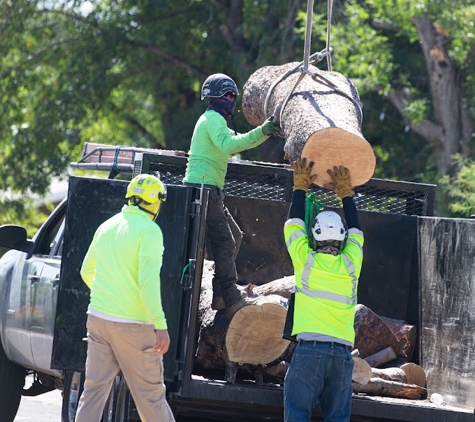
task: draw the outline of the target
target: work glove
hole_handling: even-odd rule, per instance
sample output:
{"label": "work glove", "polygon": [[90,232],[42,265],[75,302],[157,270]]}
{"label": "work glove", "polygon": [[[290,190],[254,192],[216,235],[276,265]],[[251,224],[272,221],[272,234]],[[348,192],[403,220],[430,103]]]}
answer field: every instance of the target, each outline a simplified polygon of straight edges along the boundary
{"label": "work glove", "polygon": [[271,116],[263,123],[261,127],[262,131],[263,134],[267,136],[275,136],[284,137],[284,135],[280,126],[273,116]]}
{"label": "work glove", "polygon": [[293,186],[293,190],[302,190],[308,192],[309,187],[317,177],[317,175],[310,176],[311,172],[314,162],[312,161],[307,165],[306,158],[300,158],[292,163],[294,171],[293,178],[294,183]]}
{"label": "work glove", "polygon": [[356,195],[355,194],[351,184],[350,173],[349,169],[343,166],[334,166],[333,171],[329,169],[327,171],[331,178],[332,182],[324,185],[325,188],[331,190],[337,194],[341,198],[343,198]]}

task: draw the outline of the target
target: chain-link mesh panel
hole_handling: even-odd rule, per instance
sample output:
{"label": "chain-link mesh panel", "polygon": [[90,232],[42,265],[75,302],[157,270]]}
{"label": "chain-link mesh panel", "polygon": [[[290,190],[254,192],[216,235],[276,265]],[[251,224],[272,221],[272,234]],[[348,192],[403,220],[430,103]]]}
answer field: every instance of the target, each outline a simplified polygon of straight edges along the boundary
{"label": "chain-link mesh panel", "polygon": [[[433,215],[433,206],[436,186],[432,185],[393,181],[377,179],[371,179],[365,185],[355,188],[357,206],[359,210],[373,211],[382,213],[416,215],[422,216]],[[264,163],[244,162],[229,163],[225,184],[226,195],[256,198],[279,201],[290,201],[292,192],[293,174],[290,166]],[[163,157],[154,156],[147,161],[148,165],[141,167],[141,172],[159,172],[163,182],[170,184],[181,184],[185,174],[186,164],[186,157],[165,157],[164,162],[160,162]],[[333,192],[314,186],[309,190],[316,195],[318,201],[325,207],[341,208],[341,201]]]}

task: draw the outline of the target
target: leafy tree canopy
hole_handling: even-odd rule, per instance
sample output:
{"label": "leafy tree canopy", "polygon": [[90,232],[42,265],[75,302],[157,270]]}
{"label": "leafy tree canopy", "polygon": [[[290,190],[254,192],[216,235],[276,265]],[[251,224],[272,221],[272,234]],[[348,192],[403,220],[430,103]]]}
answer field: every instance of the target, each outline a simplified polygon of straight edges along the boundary
{"label": "leafy tree canopy", "polygon": [[[199,98],[200,85],[210,73],[226,72],[242,87],[251,73],[263,66],[302,60],[306,15],[306,2],[299,0],[191,0],[187,2],[138,0],[0,0],[0,161],[0,191],[45,193],[52,177],[64,175],[70,161],[78,159],[84,142],[171,148],[187,150],[195,122],[204,107]],[[439,176],[447,174],[454,181],[452,158],[457,153],[465,160],[474,156],[473,124],[475,120],[474,45],[475,1],[455,2],[447,0],[349,0],[334,3],[331,30],[331,45],[334,50],[333,69],[353,79],[359,88],[365,112],[363,132],[378,156],[376,176],[405,180],[436,182]],[[315,1],[312,52],[322,50],[326,42],[327,0]],[[235,120],[236,128],[242,132],[251,128],[239,112]]]}

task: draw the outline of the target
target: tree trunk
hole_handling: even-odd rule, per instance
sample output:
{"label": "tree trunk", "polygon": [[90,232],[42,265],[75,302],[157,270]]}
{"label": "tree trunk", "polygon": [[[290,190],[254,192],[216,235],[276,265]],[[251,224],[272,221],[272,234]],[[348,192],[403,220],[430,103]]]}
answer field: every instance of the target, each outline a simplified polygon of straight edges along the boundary
{"label": "tree trunk", "polygon": [[[198,344],[195,360],[199,372],[214,371],[221,372],[228,382],[234,382],[238,369],[243,369],[253,374],[257,380],[262,380],[264,375],[283,378],[287,366],[284,362],[290,361],[291,351],[286,353],[290,342],[282,338],[283,328],[287,311],[287,299],[281,295],[272,293],[277,290],[277,283],[268,283],[267,287],[250,285],[240,288],[247,297],[248,304],[242,308],[230,319],[226,317],[224,311],[215,311],[211,309],[212,291],[213,263],[209,261],[205,261],[203,273],[198,316],[200,326]],[[284,278],[285,284],[289,285],[290,281]]]}
{"label": "tree trunk", "polygon": [[405,350],[408,342],[404,339],[398,340],[391,330],[381,318],[370,309],[359,303],[356,308],[355,317],[355,347],[360,351],[360,357],[365,358],[378,352],[388,347],[392,347],[398,357],[406,358]]}
{"label": "tree trunk", "polygon": [[[326,171],[336,165],[344,165],[350,169],[353,186],[365,184],[373,174],[375,166],[375,157],[370,145],[363,137],[361,131],[362,117],[360,100],[356,88],[349,79],[336,72],[323,71],[313,66],[308,69],[317,76],[313,78],[307,74],[295,88],[296,82],[302,74],[298,71],[290,74],[273,87],[275,83],[298,65],[298,63],[290,63],[285,65],[263,67],[252,74],[244,86],[242,105],[244,114],[248,122],[256,126],[262,124],[269,115],[277,114],[286,139],[284,149],[286,159],[293,161],[302,156],[314,162],[313,174],[317,175],[315,183],[320,186],[331,181]],[[267,96],[269,109],[265,110]],[[285,99],[292,93],[287,102]]]}

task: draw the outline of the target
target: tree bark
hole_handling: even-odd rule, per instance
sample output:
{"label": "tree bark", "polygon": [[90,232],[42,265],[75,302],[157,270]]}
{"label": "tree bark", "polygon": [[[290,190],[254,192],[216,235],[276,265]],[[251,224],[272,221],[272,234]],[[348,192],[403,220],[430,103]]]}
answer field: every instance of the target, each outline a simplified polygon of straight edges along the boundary
{"label": "tree bark", "polygon": [[366,385],[355,383],[353,383],[353,393],[364,393],[383,396],[411,399],[424,399],[427,395],[427,390],[419,386],[412,384],[407,384],[399,382],[382,379],[382,378],[375,377],[370,379]]}
{"label": "tree bark", "polygon": [[[298,63],[291,63],[281,66],[269,66],[259,69],[251,75],[244,86],[242,105],[244,115],[250,124],[257,126],[261,124],[272,114],[276,114],[286,138],[284,149],[286,159],[290,161],[303,157],[315,162],[312,174],[317,175],[315,182],[319,187],[331,181],[326,171],[336,165],[344,165],[350,169],[352,182],[355,187],[365,183],[373,176],[375,165],[375,157],[371,146],[363,137],[361,131],[362,117],[360,100],[356,88],[350,80],[337,72],[322,71],[310,64],[309,69],[316,77],[304,76],[296,87],[295,85],[302,73],[298,71],[292,73],[293,69],[298,68]],[[268,106],[266,111],[266,97]]]}
{"label": "tree bark", "polygon": [[[224,311],[216,311],[211,309],[213,268],[213,262],[205,261],[203,272],[198,316],[199,328],[199,334],[197,351],[195,357],[195,366],[199,372],[217,372],[224,376],[228,382],[234,382],[238,369],[243,369],[252,374],[259,382],[266,375],[282,380],[292,352],[294,347],[289,347],[289,341],[283,339],[282,334],[287,310],[287,300],[284,296],[276,294],[277,290],[278,280],[267,285],[257,287],[250,285],[243,287],[239,287],[247,299],[248,304],[239,310],[231,319],[227,318]],[[284,277],[284,285],[289,285],[291,281]],[[290,287],[284,288],[284,295],[286,289],[290,291]]]}

